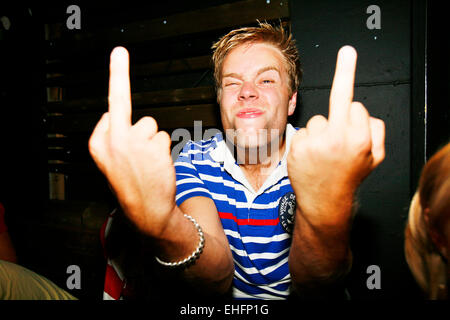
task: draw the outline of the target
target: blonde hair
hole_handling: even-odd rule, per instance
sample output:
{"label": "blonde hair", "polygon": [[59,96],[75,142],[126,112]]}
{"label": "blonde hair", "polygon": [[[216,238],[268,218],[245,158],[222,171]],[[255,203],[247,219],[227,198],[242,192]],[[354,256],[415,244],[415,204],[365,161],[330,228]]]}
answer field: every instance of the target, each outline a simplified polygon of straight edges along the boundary
{"label": "blonde hair", "polygon": [[280,50],[285,62],[285,68],[289,78],[290,91],[290,95],[297,91],[301,81],[302,73],[299,55],[295,42],[290,32],[286,32],[282,24],[278,26],[274,26],[266,22],[258,22],[258,27],[246,27],[234,30],[219,39],[211,48],[214,50],[212,58],[214,66],[214,76],[216,84],[216,89],[219,96],[221,89],[222,66],[226,56],[231,50],[243,44],[261,42],[270,44]]}
{"label": "blonde hair", "polygon": [[[422,171],[418,189],[411,202],[407,225],[405,229],[405,254],[406,260],[411,271],[418,284],[427,295],[429,299],[447,299],[447,263],[430,237],[429,230],[435,230],[444,236],[443,226],[450,221],[450,142],[432,157],[427,163]],[[428,209],[428,221],[425,220],[424,212],[424,208]]]}

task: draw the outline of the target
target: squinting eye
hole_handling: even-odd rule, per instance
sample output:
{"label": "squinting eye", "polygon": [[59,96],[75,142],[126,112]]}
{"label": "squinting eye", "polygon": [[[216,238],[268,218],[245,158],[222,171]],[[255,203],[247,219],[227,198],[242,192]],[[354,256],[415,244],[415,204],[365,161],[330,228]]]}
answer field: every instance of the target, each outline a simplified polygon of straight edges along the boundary
{"label": "squinting eye", "polygon": [[263,80],[262,83],[265,84],[269,84],[274,83],[274,81],[272,80],[265,79],[267,80]]}
{"label": "squinting eye", "polygon": [[238,84],[236,83],[229,83],[225,84],[225,87],[236,85]]}

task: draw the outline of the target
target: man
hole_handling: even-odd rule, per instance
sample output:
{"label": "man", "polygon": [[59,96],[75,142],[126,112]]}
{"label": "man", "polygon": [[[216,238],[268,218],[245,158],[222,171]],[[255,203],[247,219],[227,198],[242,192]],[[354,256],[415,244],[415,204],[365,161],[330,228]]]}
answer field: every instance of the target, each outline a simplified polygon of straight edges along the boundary
{"label": "man", "polygon": [[[339,51],[330,99],[330,117],[316,116],[298,131],[287,123],[287,117],[294,112],[301,73],[297,49],[290,35],[286,35],[282,27],[276,28],[262,22],[258,27],[235,30],[226,35],[214,45],[215,79],[225,137],[219,134],[207,141],[189,142],[184,148],[174,166],[170,154],[170,138],[166,132],[158,131],[155,119],[147,116],[131,126],[131,112],[128,55],[124,48],[115,48],[111,54],[109,100],[109,111],[100,119],[89,142],[90,151],[99,168],[106,176],[126,215],[155,245],[158,261],[165,266],[181,269],[186,279],[208,291],[223,293],[232,289],[234,298],[286,299],[292,291],[304,297],[322,296],[349,271],[352,258],[349,243],[354,193],[362,181],[384,158],[384,122],[371,117],[361,103],[352,101],[356,58],[356,51],[347,45]],[[295,219],[288,217],[295,207]]]}

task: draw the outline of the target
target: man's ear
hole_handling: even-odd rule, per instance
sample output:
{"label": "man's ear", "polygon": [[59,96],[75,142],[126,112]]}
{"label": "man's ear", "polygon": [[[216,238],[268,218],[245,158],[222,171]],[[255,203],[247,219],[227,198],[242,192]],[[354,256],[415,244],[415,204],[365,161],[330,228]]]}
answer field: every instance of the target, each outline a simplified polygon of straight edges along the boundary
{"label": "man's ear", "polygon": [[288,112],[288,116],[290,116],[294,113],[297,103],[297,91],[293,93],[289,101]]}
{"label": "man's ear", "polygon": [[425,208],[424,213],[424,217],[425,223],[427,230],[432,242],[439,252],[445,257],[447,257],[447,251],[446,244],[445,240],[438,230],[437,230],[432,226],[430,225],[429,218],[429,214],[430,210],[429,208]]}

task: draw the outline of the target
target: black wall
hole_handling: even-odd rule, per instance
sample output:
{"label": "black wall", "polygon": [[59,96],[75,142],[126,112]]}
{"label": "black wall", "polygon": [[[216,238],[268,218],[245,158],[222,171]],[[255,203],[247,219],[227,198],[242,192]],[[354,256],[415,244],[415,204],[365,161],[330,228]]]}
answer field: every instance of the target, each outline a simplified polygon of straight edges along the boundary
{"label": "black wall", "polygon": [[428,59],[427,70],[427,143],[426,154],[428,158],[444,145],[450,141],[450,65],[449,61],[450,57],[450,44],[448,40],[448,36],[450,29],[448,22],[447,9],[443,3],[435,1],[428,1],[427,12],[428,17],[427,30],[427,55]]}
{"label": "black wall", "polygon": [[[352,247],[354,255],[354,266],[348,281],[348,289],[353,299],[378,299],[404,297],[418,297],[417,288],[411,277],[404,258],[403,247],[403,232],[411,194],[410,168],[412,159],[410,142],[413,137],[410,125],[412,115],[412,85],[414,80],[412,74],[412,1],[363,1],[359,0],[337,1],[291,1],[291,15],[293,30],[302,59],[304,74],[304,79],[300,90],[299,117],[295,120],[297,126],[305,126],[308,120],[315,114],[328,115],[328,100],[335,67],[337,52],[341,46],[352,45],[358,51],[358,61],[355,83],[354,100],[362,102],[372,116],[383,119],[386,126],[386,159],[364,182],[359,191],[360,208],[355,218],[352,236]],[[381,10],[381,29],[367,29],[366,22],[370,15],[365,12],[372,3],[378,5]],[[365,282],[371,274],[367,274],[367,268],[371,265],[378,265],[381,271],[381,289],[368,290]]]}

